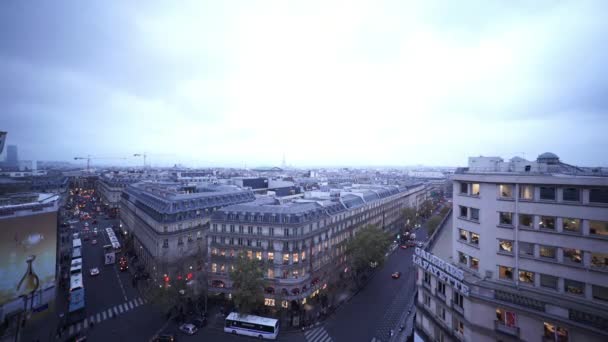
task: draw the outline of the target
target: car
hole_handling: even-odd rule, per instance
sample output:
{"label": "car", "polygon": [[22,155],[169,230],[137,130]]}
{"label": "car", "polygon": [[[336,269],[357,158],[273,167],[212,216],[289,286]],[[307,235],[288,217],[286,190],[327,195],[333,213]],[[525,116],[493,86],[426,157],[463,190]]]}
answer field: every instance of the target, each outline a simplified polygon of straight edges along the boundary
{"label": "car", "polygon": [[413,241],[409,241],[405,244],[409,247],[415,247],[416,245],[417,244]]}
{"label": "car", "polygon": [[99,269],[96,266],[95,268],[91,268],[90,271],[90,275],[93,276],[99,275],[100,273]]}
{"label": "car", "polygon": [[182,324],[179,328],[179,330],[188,335],[194,335],[198,330],[198,329],[195,325],[188,323],[184,324]]}
{"label": "car", "polygon": [[192,324],[198,328],[202,328],[202,327],[206,326],[207,322],[206,316],[201,318],[197,318],[192,320],[191,324]]}
{"label": "car", "polygon": [[425,245],[421,242],[418,242],[417,245],[417,247],[421,248]]}
{"label": "car", "polygon": [[402,249],[406,249],[409,247],[406,245],[401,245],[400,248]]}
{"label": "car", "polygon": [[157,336],[156,336],[153,341],[156,342],[173,342],[177,341],[175,336],[171,334],[161,334]]}
{"label": "car", "polygon": [[97,224],[97,220],[96,219],[92,221],[92,224]]}
{"label": "car", "polygon": [[120,271],[126,271],[128,268],[128,263],[126,258],[125,257],[121,257],[119,260],[119,267]]}
{"label": "car", "polygon": [[393,274],[391,275],[393,279],[397,279],[400,278],[401,274],[401,272],[393,272],[395,273],[391,273]]}
{"label": "car", "polygon": [[97,241],[98,240],[95,239],[91,240],[91,244],[94,245],[98,244],[97,243]]}

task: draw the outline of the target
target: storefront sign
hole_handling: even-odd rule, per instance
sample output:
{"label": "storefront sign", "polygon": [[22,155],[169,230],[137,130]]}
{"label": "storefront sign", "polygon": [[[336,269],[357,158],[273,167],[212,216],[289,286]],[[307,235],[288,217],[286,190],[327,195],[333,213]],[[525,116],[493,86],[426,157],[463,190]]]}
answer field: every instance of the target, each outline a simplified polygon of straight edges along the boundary
{"label": "storefront sign", "polygon": [[464,280],[464,273],[463,271],[438,257],[417,247],[413,256],[413,262],[424,270],[429,272],[458,290],[467,297],[469,293],[469,287],[461,282]]}

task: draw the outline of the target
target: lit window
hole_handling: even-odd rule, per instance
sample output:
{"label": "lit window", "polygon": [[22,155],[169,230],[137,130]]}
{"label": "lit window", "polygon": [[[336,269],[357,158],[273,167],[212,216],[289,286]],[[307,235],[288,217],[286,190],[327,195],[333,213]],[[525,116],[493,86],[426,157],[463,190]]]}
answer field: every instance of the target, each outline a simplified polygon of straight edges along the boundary
{"label": "lit window", "polygon": [[581,228],[581,221],[580,219],[570,218],[563,218],[562,223],[563,231],[579,233]]}
{"label": "lit window", "polygon": [[577,249],[564,249],[563,252],[565,261],[576,263],[582,263],[582,255],[581,250]]}
{"label": "lit window", "polygon": [[534,282],[534,273],[529,271],[521,270],[519,272],[519,281],[524,283],[533,284]]}
{"label": "lit window", "polygon": [[268,252],[267,255],[267,257],[269,261],[273,261],[274,259],[274,252]]}
{"label": "lit window", "polygon": [[520,199],[525,200],[533,200],[534,196],[534,187],[530,185],[521,185],[520,187],[520,191],[519,195]]}
{"label": "lit window", "polygon": [[467,241],[468,241],[468,231],[461,229],[459,229],[459,236],[460,240]]}
{"label": "lit window", "polygon": [[544,335],[543,337],[552,341],[559,342],[568,342],[568,332],[566,328],[561,327],[545,322],[544,323]]}
{"label": "lit window", "polygon": [[513,242],[509,240],[499,240],[499,251],[503,252],[512,253],[513,249]]}
{"label": "lit window", "polygon": [[295,264],[299,262],[299,254],[297,253],[293,253],[292,256],[293,263]]}
{"label": "lit window", "polygon": [[478,245],[479,243],[479,234],[475,233],[471,233],[471,238],[470,242],[473,244]]}
{"label": "lit window", "polygon": [[480,192],[480,184],[476,183],[472,183],[474,184],[471,184],[471,195],[475,196],[479,196]]}
{"label": "lit window", "polygon": [[513,186],[509,184],[500,184],[499,187],[499,193],[501,198],[512,198],[513,196]]}
{"label": "lit window", "polygon": [[594,252],[592,253],[591,254],[591,265],[594,267],[604,268],[608,268],[608,254],[606,253],[602,253]]}
{"label": "lit window", "polygon": [[261,251],[257,251],[256,254],[256,259],[258,260],[262,260],[262,253]]}
{"label": "lit window", "polygon": [[211,265],[211,269],[212,273],[217,273],[217,265],[216,263],[212,263]]}
{"label": "lit window", "polygon": [[265,298],[264,301],[264,305],[267,306],[275,306],[275,299],[271,298]]}
{"label": "lit window", "polygon": [[540,249],[540,255],[541,257],[555,259],[556,257],[556,248],[551,246],[542,246],[541,244]]}
{"label": "lit window", "polygon": [[283,256],[283,264],[288,264],[289,262],[289,255],[288,253],[284,253]]}
{"label": "lit window", "polygon": [[467,255],[459,251],[458,253],[459,257],[459,263],[466,265],[468,265],[468,259]]}
{"label": "lit window", "polygon": [[503,266],[499,266],[499,278],[503,280],[513,280],[513,268],[511,267]]}
{"label": "lit window", "polygon": [[505,309],[497,308],[496,311],[496,317],[499,324],[509,327],[516,327],[517,321],[516,317],[516,313],[504,310]]}
{"label": "lit window", "polygon": [[287,301],[283,301],[282,300],[281,305],[283,308],[288,308],[289,306],[289,302]]}
{"label": "lit window", "polygon": [[608,222],[604,221],[589,221],[590,230],[590,234],[595,235],[600,235],[606,237],[608,237]]}
{"label": "lit window", "polygon": [[479,268],[479,259],[472,257],[470,257],[470,268],[475,269],[473,270],[478,270]]}
{"label": "lit window", "polygon": [[267,277],[270,279],[273,279],[274,277],[274,270],[273,268],[269,268],[267,273]]}

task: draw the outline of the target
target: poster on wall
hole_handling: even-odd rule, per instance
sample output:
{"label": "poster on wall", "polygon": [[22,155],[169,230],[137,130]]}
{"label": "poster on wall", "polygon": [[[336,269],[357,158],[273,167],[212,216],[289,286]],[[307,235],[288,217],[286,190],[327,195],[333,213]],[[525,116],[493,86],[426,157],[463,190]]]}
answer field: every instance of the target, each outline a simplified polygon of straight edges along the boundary
{"label": "poster on wall", "polygon": [[54,284],[56,275],[57,222],[57,212],[0,219],[0,305],[24,295],[28,295],[44,289]]}

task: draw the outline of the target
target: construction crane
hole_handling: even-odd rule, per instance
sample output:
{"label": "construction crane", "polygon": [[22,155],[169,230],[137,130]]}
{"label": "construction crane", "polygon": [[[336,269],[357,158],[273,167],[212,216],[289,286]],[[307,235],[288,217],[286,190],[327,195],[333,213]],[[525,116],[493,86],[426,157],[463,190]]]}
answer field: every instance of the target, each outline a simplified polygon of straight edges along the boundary
{"label": "construction crane", "polygon": [[136,153],[132,155],[135,157],[143,157],[143,168],[147,167],[146,166],[146,162],[147,154],[146,152],[142,153]]}
{"label": "construction crane", "polygon": [[117,157],[119,158],[105,157],[94,157],[90,155],[85,156],[87,157],[74,157],[74,160],[86,160],[87,162],[87,169],[86,167],[87,173],[90,173],[90,163],[92,159],[127,159],[123,157],[124,158]]}

